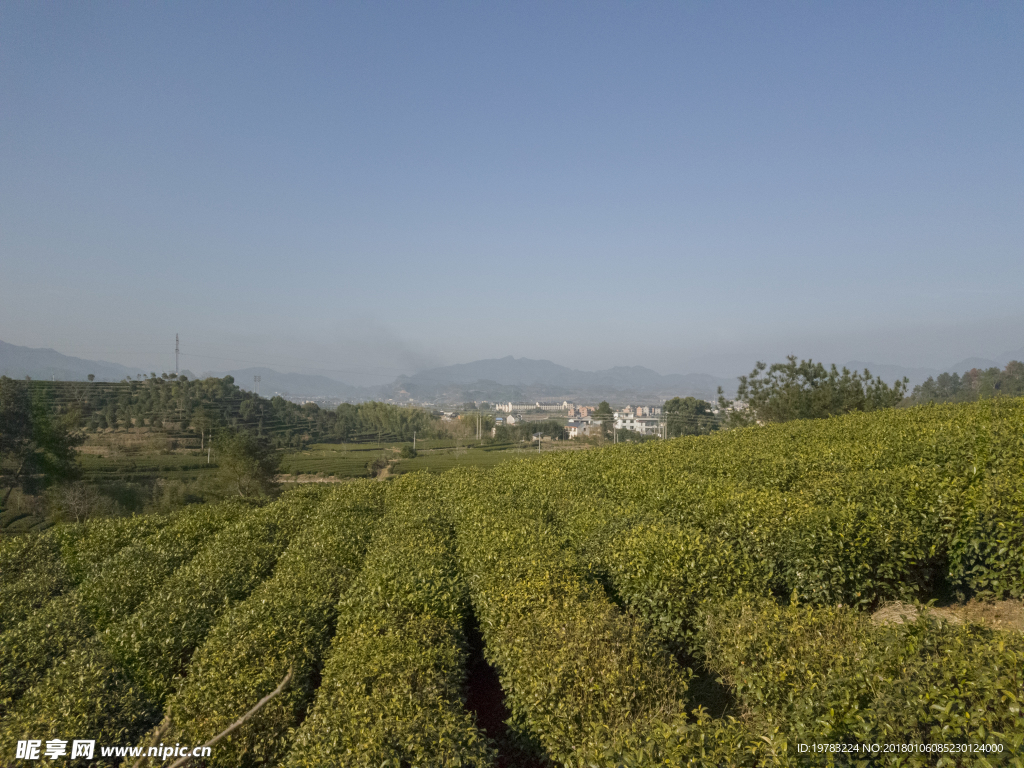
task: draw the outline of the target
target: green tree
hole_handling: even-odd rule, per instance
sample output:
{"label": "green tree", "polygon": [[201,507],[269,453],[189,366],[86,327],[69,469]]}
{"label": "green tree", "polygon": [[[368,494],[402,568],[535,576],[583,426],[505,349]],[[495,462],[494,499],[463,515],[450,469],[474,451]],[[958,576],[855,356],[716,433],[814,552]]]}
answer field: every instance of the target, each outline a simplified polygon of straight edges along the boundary
{"label": "green tree", "polygon": [[205,408],[200,408],[193,412],[191,419],[191,426],[193,430],[200,431],[201,437],[201,449],[205,450],[205,442],[210,431],[217,422],[213,414]]}
{"label": "green tree", "polygon": [[1024,363],[1017,361],[1010,361],[1003,371],[996,367],[984,370],[973,369],[964,373],[962,377],[956,373],[942,373],[936,378],[929,377],[924,383],[915,386],[912,393],[906,400],[906,405],[914,405],[932,402],[969,402],[996,397],[1018,397],[1024,395]]}
{"label": "green tree", "polygon": [[0,377],[0,488],[5,488],[3,499],[5,505],[13,489],[19,487],[26,493],[34,493],[44,484],[57,481],[69,481],[78,477],[79,469],[76,460],[76,449],[85,439],[77,430],[77,411],[52,416],[41,398],[32,399],[26,386],[7,377]]}
{"label": "green tree", "polygon": [[732,424],[759,422],[784,422],[799,419],[822,418],[858,411],[870,411],[897,406],[906,394],[908,380],[904,378],[890,386],[866,369],[862,372],[852,372],[844,367],[841,371],[833,364],[829,369],[809,359],[797,362],[796,356],[788,356],[786,363],[776,363],[770,367],[759,361],[750,375],[739,377],[740,384],[737,391],[737,400],[747,404],[747,411],[734,411],[731,420]]}
{"label": "green tree", "polygon": [[602,426],[602,436],[608,436],[613,426],[614,415],[610,405],[607,401],[601,401],[593,414],[593,418],[597,421],[601,422]]}
{"label": "green tree", "polygon": [[691,397],[676,397],[665,402],[663,408],[666,420],[668,437],[678,437],[684,435],[702,435],[718,429],[718,423],[708,402]]}
{"label": "green tree", "polygon": [[216,458],[219,477],[230,493],[246,498],[256,498],[272,495],[277,489],[276,476],[280,462],[280,456],[267,441],[258,438],[249,432],[234,432],[224,431],[214,438],[213,448]]}
{"label": "green tree", "polygon": [[345,441],[358,432],[359,426],[359,410],[358,406],[350,403],[340,403],[335,411],[336,417],[333,429],[333,432],[340,440]]}

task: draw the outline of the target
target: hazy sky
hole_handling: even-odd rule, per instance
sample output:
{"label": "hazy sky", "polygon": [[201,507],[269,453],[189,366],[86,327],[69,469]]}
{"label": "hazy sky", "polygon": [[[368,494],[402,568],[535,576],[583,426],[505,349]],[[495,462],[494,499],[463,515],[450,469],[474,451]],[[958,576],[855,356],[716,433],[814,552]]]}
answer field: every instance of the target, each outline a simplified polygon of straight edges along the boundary
{"label": "hazy sky", "polygon": [[1024,344],[1024,3],[696,3],[41,3],[0,1],[0,340],[160,370],[172,365],[176,331],[191,370],[224,370],[253,362],[360,382],[434,365],[514,354],[590,369],[639,363],[663,372],[734,374],[790,353],[839,362],[851,359],[942,367],[970,355],[995,355]]}

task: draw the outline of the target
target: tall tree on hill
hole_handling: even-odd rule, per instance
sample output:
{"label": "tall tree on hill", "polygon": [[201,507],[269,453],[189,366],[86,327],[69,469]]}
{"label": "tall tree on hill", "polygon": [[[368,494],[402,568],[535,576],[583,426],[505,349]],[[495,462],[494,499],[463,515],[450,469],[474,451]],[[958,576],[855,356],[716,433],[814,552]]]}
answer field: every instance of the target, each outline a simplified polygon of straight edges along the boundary
{"label": "tall tree on hill", "polygon": [[[737,391],[737,400],[746,404],[746,411],[734,411],[729,419],[732,426],[752,423],[785,422],[800,419],[826,418],[857,411],[871,411],[897,406],[906,394],[908,380],[904,378],[890,386],[880,379],[871,375],[869,370],[852,372],[844,367],[841,371],[833,364],[829,369],[809,359],[797,361],[796,356],[788,356],[786,363],[776,363],[770,367],[759,361],[750,375],[739,377],[740,384]],[[726,406],[732,405],[722,397],[721,403]]]}
{"label": "tall tree on hill", "polygon": [[13,489],[17,487],[28,493],[36,492],[46,482],[73,480],[79,475],[79,469],[76,460],[76,448],[85,440],[77,431],[77,411],[53,415],[41,400],[34,401],[25,385],[6,377],[0,377],[0,489],[5,489],[1,505],[5,505]]}
{"label": "tall tree on hill", "polygon": [[216,420],[211,412],[205,408],[198,408],[192,413],[191,424],[192,429],[200,431],[201,437],[201,450],[205,450],[206,441],[212,428],[216,424]]}
{"label": "tall tree on hill", "polygon": [[266,440],[258,438],[249,432],[234,432],[224,431],[214,439],[213,447],[220,478],[230,493],[246,498],[257,498],[271,495],[278,489],[275,477],[280,463],[280,456]]}

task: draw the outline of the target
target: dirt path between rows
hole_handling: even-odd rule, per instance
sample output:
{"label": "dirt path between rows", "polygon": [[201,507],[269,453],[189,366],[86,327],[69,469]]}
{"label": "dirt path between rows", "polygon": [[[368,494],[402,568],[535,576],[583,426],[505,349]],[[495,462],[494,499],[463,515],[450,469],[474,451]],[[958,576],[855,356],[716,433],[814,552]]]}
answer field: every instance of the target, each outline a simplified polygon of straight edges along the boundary
{"label": "dirt path between rows", "polygon": [[954,623],[971,622],[1006,631],[1024,632],[1024,602],[1012,599],[995,601],[973,599],[967,603],[938,607],[920,608],[912,604],[896,602],[884,606],[872,615],[871,620],[877,624],[902,623],[915,620],[920,610],[924,610],[930,615]]}
{"label": "dirt path between rows", "polygon": [[391,475],[391,470],[392,466],[396,463],[396,460],[389,460],[386,466],[382,468],[376,477],[377,480],[382,481],[388,479]]}

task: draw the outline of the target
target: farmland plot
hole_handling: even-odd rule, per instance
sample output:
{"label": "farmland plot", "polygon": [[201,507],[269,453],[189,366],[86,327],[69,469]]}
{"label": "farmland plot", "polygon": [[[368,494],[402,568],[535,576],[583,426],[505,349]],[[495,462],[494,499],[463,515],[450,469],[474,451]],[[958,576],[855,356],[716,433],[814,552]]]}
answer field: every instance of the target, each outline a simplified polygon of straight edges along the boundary
{"label": "farmland plot", "polygon": [[[472,468],[294,490],[264,507],[229,504],[190,508],[163,522],[109,521],[12,540],[0,545],[1,590],[14,598],[3,614],[0,754],[15,765],[16,741],[81,735],[110,743],[145,744],[157,723],[168,724],[161,738],[197,744],[214,737],[289,676],[290,685],[204,757],[205,765],[513,766],[509,743],[489,739],[471,706],[470,642],[479,642],[509,716],[507,732],[536,765],[599,766],[1024,765],[1024,635],[1012,628],[950,619],[950,611],[911,610],[901,624],[869,620],[879,606],[1024,596],[1024,402],[1001,401],[882,412],[506,462],[490,469]],[[95,543],[100,531],[113,542],[108,553]],[[871,745],[910,745],[877,755]]]}

